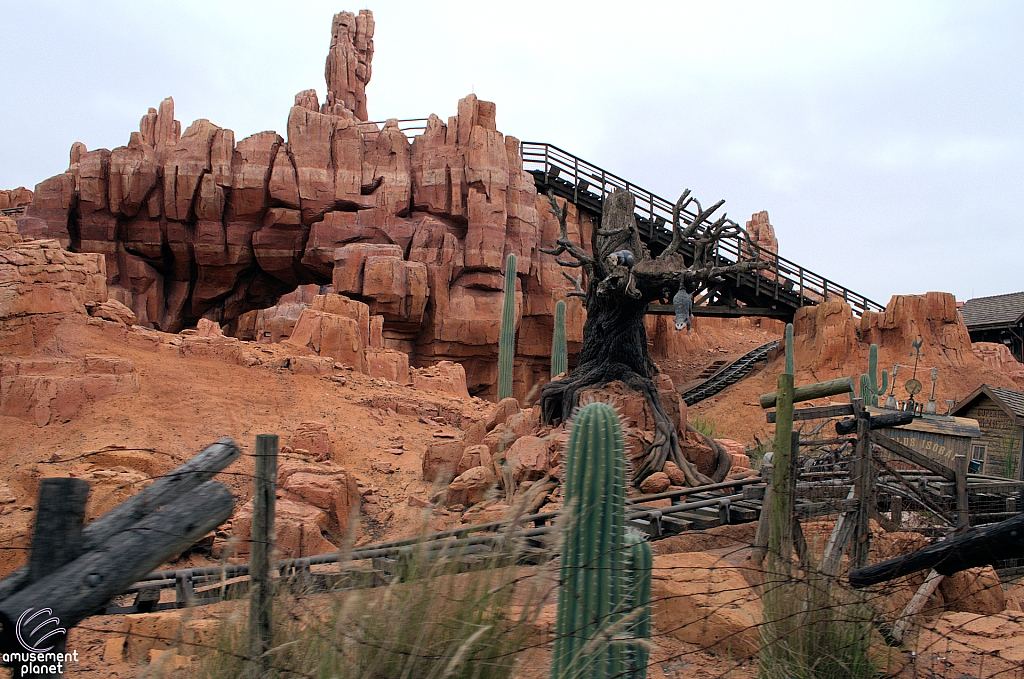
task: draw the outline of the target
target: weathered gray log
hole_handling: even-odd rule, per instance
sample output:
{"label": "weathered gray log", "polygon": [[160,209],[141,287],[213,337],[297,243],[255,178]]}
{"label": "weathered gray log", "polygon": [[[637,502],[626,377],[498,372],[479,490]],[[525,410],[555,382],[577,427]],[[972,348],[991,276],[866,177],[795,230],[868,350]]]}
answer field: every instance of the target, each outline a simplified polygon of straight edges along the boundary
{"label": "weathered gray log", "polygon": [[[40,482],[32,545],[29,558],[27,583],[41,580],[80,555],[82,544],[82,528],[89,491],[89,482],[74,478],[44,478]],[[23,625],[21,631],[35,642],[30,644],[41,651],[62,654],[66,651],[67,635],[59,620],[50,616],[43,608],[29,626]],[[14,677],[31,676],[58,678],[63,675],[63,664],[55,662],[19,662],[10,663]]]}
{"label": "weathered gray log", "polygon": [[[152,512],[206,482],[238,458],[240,450],[232,439],[224,438],[211,445],[179,467],[156,480],[151,484],[86,526],[82,531],[82,551],[91,551],[117,533],[124,530]],[[28,584],[28,567],[21,567],[0,581],[0,602]]]}
{"label": "weathered gray log", "polygon": [[[854,392],[854,382],[852,378],[848,377],[799,387],[795,387],[793,394],[793,403]],[[776,406],[777,392],[764,394],[759,397],[760,406],[765,409]]]}
{"label": "weathered gray log", "polygon": [[761,467],[761,474],[766,484],[765,493],[763,498],[751,556],[752,561],[756,567],[760,567],[764,560],[767,550],[769,531],[770,514],[772,503],[773,473],[774,467],[771,463],[763,463]]}
{"label": "weathered gray log", "polygon": [[[841,513],[826,544],[819,568],[819,572],[830,577],[835,577],[838,573],[842,558],[846,552],[856,528],[856,512],[847,511]],[[847,499],[854,500],[855,496],[855,488],[851,487]]]}
{"label": "weathered gray log", "polygon": [[82,528],[90,486],[88,482],[75,478],[44,478],[40,482],[35,524],[28,567],[28,582],[37,582],[79,556],[82,550]]}
{"label": "weathered gray log", "polygon": [[256,436],[253,508],[250,541],[250,595],[249,636],[251,661],[247,670],[251,679],[268,676],[270,668],[268,655],[272,641],[272,616],[273,590],[271,568],[274,528],[277,469],[278,439],[276,435],[261,434]]}
{"label": "weathered gray log", "polygon": [[1018,558],[1024,553],[1024,513],[1006,521],[980,527],[965,535],[954,537],[906,555],[852,571],[849,576],[850,584],[858,588],[885,582],[910,573],[931,568],[943,575],[950,575],[966,569],[987,565],[1003,559]]}
{"label": "weathered gray log", "polygon": [[[801,421],[815,419],[825,419],[835,417],[851,415],[853,410],[849,404],[836,404],[838,405],[820,406],[794,409],[793,416],[793,421]],[[772,424],[776,422],[776,415],[774,411],[768,411],[766,414],[767,423]]]}
{"label": "weathered gray log", "polygon": [[[910,424],[913,420],[913,413],[909,412],[898,411],[870,417],[870,429],[873,430],[888,428]],[[841,436],[848,435],[856,430],[856,418],[838,421],[835,425],[836,433]]]}
{"label": "weathered gray log", "polygon": [[893,625],[890,636],[894,646],[902,643],[903,638],[912,621],[913,617],[919,613],[944,578],[944,576],[932,570],[909,602]]}
{"label": "weathered gray log", "polygon": [[160,509],[37,582],[31,584],[0,603],[0,651],[13,652],[20,650],[14,625],[25,612],[49,608],[61,627],[69,629],[86,617],[95,613],[112,597],[123,592],[140,577],[186,549],[230,517],[235,502],[228,488],[221,483],[210,481],[193,490]]}
{"label": "weathered gray log", "polygon": [[856,528],[853,539],[853,549],[851,555],[851,562],[854,567],[862,567],[867,565],[870,547],[870,508],[874,506],[873,484],[871,482],[871,445],[869,435],[870,417],[864,407],[863,399],[851,399],[854,409],[857,435],[856,456],[856,475],[854,479],[855,496],[858,501],[858,508],[856,516]]}

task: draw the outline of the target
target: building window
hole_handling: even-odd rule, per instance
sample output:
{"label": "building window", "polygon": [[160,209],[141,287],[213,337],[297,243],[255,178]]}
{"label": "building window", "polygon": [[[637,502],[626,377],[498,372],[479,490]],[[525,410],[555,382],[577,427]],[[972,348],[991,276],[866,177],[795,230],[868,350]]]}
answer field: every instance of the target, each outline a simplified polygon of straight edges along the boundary
{"label": "building window", "polygon": [[987,453],[987,444],[972,444],[972,450],[971,461],[969,465],[969,471],[972,473],[981,473],[984,471],[985,461]]}

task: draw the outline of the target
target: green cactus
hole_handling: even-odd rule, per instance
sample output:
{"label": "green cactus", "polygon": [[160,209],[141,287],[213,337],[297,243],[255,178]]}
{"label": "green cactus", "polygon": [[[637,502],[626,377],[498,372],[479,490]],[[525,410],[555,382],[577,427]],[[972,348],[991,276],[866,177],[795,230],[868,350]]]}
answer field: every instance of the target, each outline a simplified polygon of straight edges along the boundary
{"label": "green cactus", "polygon": [[554,321],[554,326],[553,341],[551,359],[551,378],[553,379],[560,374],[568,373],[567,343],[566,339],[565,320],[566,306],[564,301],[559,300],[556,305]]}
{"label": "green cactus", "polygon": [[516,254],[509,254],[507,260],[502,318],[499,339],[499,363],[498,392],[497,397],[499,401],[512,396],[513,368],[515,349],[515,294],[516,272]]}
{"label": "green cactus", "polygon": [[[630,640],[642,634],[649,635],[650,546],[627,544],[625,525],[625,470],[624,439],[617,414],[609,405],[597,402],[583,406],[575,416],[566,452],[565,505],[571,513],[563,534],[556,634],[551,666],[551,679],[604,679],[615,676],[645,677],[646,646]],[[642,612],[623,623],[624,616],[638,606],[643,606]]]}
{"label": "green cactus", "polygon": [[869,351],[869,365],[867,374],[862,374],[860,380],[860,397],[864,400],[865,404],[877,407],[879,404],[879,395],[885,394],[888,389],[888,373],[885,369],[881,371],[881,381],[880,385],[877,377],[878,371],[878,348],[876,344],[871,344]]}
{"label": "green cactus", "polygon": [[[627,595],[627,610],[639,610],[637,617],[631,626],[632,635],[635,640],[648,640],[651,632],[650,602],[653,561],[652,547],[648,541],[636,533],[627,532],[626,537],[628,548],[626,573],[629,580]],[[644,679],[649,656],[649,645],[643,641],[631,641],[627,662],[626,675],[629,679]]]}

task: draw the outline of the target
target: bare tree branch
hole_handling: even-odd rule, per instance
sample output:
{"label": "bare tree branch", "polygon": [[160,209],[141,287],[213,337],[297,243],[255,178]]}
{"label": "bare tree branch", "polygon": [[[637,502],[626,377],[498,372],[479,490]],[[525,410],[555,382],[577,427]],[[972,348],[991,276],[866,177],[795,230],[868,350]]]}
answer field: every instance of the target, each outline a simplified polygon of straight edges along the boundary
{"label": "bare tree branch", "polygon": [[683,243],[682,232],[679,222],[680,213],[683,208],[693,200],[690,197],[691,190],[686,188],[674,205],[672,215],[672,227],[673,235],[670,243],[664,252],[669,255],[677,251]]}
{"label": "bare tree branch", "polygon": [[582,275],[575,277],[573,277],[563,270],[561,274],[574,285],[574,291],[567,293],[567,296],[572,297],[578,297],[585,298],[587,293],[582,289]]}
{"label": "bare tree branch", "polygon": [[[550,212],[555,216],[559,223],[560,235],[556,242],[558,247],[552,249],[540,248],[541,252],[557,256],[567,252],[580,263],[574,266],[590,266],[594,265],[594,259],[585,252],[582,248],[571,241],[568,236],[566,220],[567,210],[567,202],[559,206],[554,196],[553,191],[549,190],[547,195],[551,206]],[[560,261],[558,262],[564,266],[573,266]]]}
{"label": "bare tree branch", "polygon": [[705,210],[700,210],[695,218],[694,218],[683,232],[682,237],[684,240],[692,237],[701,224],[706,220],[719,208],[724,204],[725,200],[723,198]]}

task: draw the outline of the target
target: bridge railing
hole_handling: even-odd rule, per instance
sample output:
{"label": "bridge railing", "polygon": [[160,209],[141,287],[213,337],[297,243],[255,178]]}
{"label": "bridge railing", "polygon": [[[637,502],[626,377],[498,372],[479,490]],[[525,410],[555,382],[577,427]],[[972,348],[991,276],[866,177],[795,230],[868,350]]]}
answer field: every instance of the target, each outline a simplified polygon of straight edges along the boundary
{"label": "bridge railing", "polygon": [[[615,189],[626,189],[635,196],[636,214],[647,222],[643,230],[651,241],[671,239],[671,219],[674,203],[548,143],[521,142],[521,150],[525,170],[542,173],[549,183],[559,179],[573,189],[573,202],[601,200]],[[720,242],[715,255],[716,261],[724,265],[743,258],[758,257],[770,265],[758,274],[739,274],[737,278],[749,276],[758,294],[771,292],[776,300],[781,292],[798,297],[800,305],[817,303],[832,299],[843,299],[859,315],[866,311],[882,311],[884,306],[831,280],[814,273],[772,252],[763,250],[749,240],[744,230],[743,236],[725,239]],[[688,208],[681,211],[685,221],[692,221],[697,213]]]}

